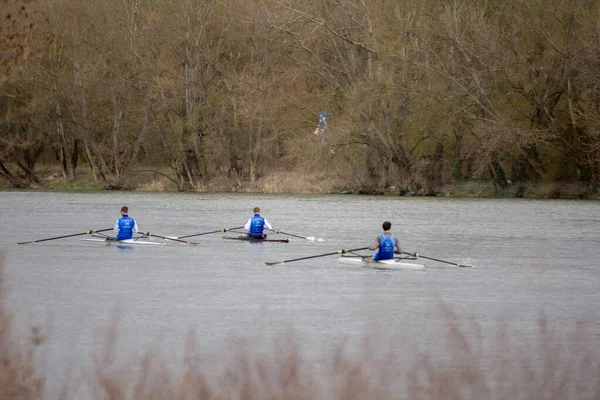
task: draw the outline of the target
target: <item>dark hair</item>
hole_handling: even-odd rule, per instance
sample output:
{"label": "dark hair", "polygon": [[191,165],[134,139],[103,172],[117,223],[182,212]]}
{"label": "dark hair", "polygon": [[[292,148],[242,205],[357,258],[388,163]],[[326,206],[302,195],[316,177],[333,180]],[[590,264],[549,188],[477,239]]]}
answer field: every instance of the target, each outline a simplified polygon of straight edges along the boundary
{"label": "dark hair", "polygon": [[126,206],[122,206],[121,208],[121,212],[128,213],[128,207]]}
{"label": "dark hair", "polygon": [[385,221],[382,225],[383,230],[386,231],[391,229],[391,224],[392,226],[391,222],[387,221]]}
{"label": "dark hair", "polygon": [[260,213],[260,208],[258,207],[254,207],[253,212],[256,213]]}

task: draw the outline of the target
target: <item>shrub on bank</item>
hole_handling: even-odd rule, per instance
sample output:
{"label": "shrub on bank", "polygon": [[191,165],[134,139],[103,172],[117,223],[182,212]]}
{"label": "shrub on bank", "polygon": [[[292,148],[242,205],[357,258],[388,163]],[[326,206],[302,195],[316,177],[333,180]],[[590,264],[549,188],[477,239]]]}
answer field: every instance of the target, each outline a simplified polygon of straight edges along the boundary
{"label": "shrub on bank", "polygon": [[[205,182],[198,183],[191,191],[202,193],[259,193],[282,194],[354,194],[396,196],[436,196],[466,198],[528,198],[551,199],[600,199],[600,186],[593,187],[582,183],[536,183],[508,182],[505,186],[497,188],[491,180],[477,179],[462,180],[437,187],[426,188],[407,185],[379,186],[364,176],[342,172],[320,170],[311,172],[301,171],[276,171],[266,174],[251,182],[234,175],[230,176],[218,175],[212,177]],[[169,169],[164,168],[160,171],[147,167],[136,169],[120,187],[114,189],[150,192],[175,192],[178,188],[171,179]],[[48,173],[41,179],[40,184],[30,185],[30,189],[71,190],[104,190],[108,187],[101,182],[95,182],[90,172],[86,170],[78,171],[75,182],[67,182],[55,167],[47,167]],[[7,180],[0,179],[0,190],[12,188]]]}

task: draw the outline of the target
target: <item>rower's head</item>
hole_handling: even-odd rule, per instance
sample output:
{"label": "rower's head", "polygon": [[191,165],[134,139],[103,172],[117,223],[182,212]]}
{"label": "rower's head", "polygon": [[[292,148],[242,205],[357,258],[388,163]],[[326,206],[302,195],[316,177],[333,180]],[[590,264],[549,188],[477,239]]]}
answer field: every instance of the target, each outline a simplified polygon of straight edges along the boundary
{"label": "rower's head", "polygon": [[385,221],[382,225],[383,230],[385,231],[389,231],[391,228],[391,224],[392,226],[391,222],[387,221]]}
{"label": "rower's head", "polygon": [[254,207],[253,211],[255,214],[259,214],[260,212],[260,208],[258,207]]}
{"label": "rower's head", "polygon": [[121,209],[121,214],[123,215],[127,215],[128,213],[128,207],[126,206],[122,206]]}

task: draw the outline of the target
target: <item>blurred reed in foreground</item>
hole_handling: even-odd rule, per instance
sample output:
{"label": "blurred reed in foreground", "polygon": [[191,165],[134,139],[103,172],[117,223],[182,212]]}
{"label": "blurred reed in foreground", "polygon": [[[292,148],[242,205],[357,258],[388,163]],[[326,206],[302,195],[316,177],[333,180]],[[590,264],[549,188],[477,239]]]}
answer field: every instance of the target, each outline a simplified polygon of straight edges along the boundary
{"label": "blurred reed in foreground", "polygon": [[422,351],[410,343],[381,342],[369,336],[360,346],[337,345],[327,351],[319,362],[304,353],[297,336],[292,332],[262,343],[249,339],[232,340],[226,354],[198,354],[194,336],[190,334],[183,361],[174,363],[149,350],[140,360],[117,361],[118,324],[107,328],[106,342],[94,357],[93,372],[78,382],[69,382],[57,393],[47,393],[45,371],[39,369],[36,357],[45,343],[39,328],[33,328],[27,338],[18,337],[11,316],[7,311],[2,288],[2,261],[0,257],[0,400],[65,399],[147,400],[174,399],[181,400],[204,399],[454,399],[600,399],[600,368],[597,338],[586,331],[586,326],[578,326],[569,337],[555,333],[542,317],[539,323],[539,331],[532,345],[536,349],[527,356],[511,345],[509,329],[501,329],[494,338],[485,337],[475,328],[475,335],[465,333],[466,329],[447,306],[440,306],[448,322],[448,333],[439,338],[447,353]]}

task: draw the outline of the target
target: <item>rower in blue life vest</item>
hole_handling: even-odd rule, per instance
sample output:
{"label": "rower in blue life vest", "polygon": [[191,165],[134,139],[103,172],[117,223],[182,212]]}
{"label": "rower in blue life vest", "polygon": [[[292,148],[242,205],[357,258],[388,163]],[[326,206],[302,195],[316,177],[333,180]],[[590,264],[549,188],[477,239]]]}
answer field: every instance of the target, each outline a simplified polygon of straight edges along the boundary
{"label": "rower in blue life vest", "polygon": [[254,216],[250,218],[244,227],[248,232],[245,237],[252,237],[262,239],[268,236],[263,232],[265,227],[271,230],[273,230],[271,225],[265,218],[260,215],[260,208],[258,207],[253,208]]}
{"label": "rower in blue life vest", "polygon": [[401,251],[398,239],[390,232],[391,226],[391,222],[385,221],[382,226],[384,232],[378,236],[369,248],[371,251],[378,249],[378,252],[374,254],[372,258],[374,261],[383,260],[393,259],[395,253],[400,255]]}
{"label": "rower in blue life vest", "polygon": [[135,220],[128,216],[128,207],[124,205],[121,209],[121,213],[122,217],[117,220],[114,227],[114,231],[118,234],[117,235],[114,240],[120,240],[131,239],[134,233],[138,233],[138,226]]}

